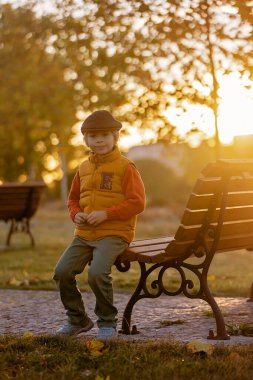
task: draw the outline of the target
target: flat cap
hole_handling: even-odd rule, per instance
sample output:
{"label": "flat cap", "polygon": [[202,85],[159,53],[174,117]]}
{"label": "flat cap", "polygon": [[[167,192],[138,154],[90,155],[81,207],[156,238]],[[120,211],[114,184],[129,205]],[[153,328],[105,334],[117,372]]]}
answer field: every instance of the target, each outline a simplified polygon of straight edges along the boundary
{"label": "flat cap", "polygon": [[81,130],[84,135],[85,132],[92,131],[94,132],[99,131],[118,131],[121,129],[122,125],[120,122],[113,118],[113,117],[109,111],[105,110],[97,110],[87,117],[84,121],[81,127]]}

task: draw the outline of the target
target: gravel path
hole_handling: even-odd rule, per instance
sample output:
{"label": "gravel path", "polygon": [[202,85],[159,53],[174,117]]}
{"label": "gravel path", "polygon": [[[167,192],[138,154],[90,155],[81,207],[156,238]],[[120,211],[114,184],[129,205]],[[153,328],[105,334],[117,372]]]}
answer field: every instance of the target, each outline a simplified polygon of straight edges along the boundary
{"label": "gravel path", "polygon": [[[204,301],[196,300],[191,300],[184,297],[170,297],[162,296],[157,299],[140,300],[135,306],[132,318],[132,324],[136,325],[140,333],[136,335],[119,335],[119,339],[126,340],[171,339],[183,342],[187,342],[196,339],[214,344],[214,343],[233,344],[253,344],[253,337],[232,336],[230,340],[218,341],[211,341],[206,339],[209,329],[215,330],[215,325],[214,318],[210,317],[207,312],[211,310],[209,306]],[[58,292],[54,291],[38,291],[12,290],[0,289],[0,335],[7,334],[14,334],[21,335],[29,331],[36,335],[43,334],[53,334],[65,321],[65,312],[59,298]],[[245,298],[224,298],[220,297],[215,299],[223,311],[226,323],[232,323],[253,322],[253,303],[247,302]],[[129,299],[129,294],[123,294],[115,293],[115,304],[119,311],[119,328],[121,321],[124,307]],[[93,311],[95,302],[94,297],[92,293],[83,293],[83,298],[89,315],[95,322],[96,318]],[[177,320],[183,320],[184,324],[176,324],[169,326],[161,327],[160,321],[175,321]],[[89,337],[95,337],[97,328],[95,327],[86,334]]]}

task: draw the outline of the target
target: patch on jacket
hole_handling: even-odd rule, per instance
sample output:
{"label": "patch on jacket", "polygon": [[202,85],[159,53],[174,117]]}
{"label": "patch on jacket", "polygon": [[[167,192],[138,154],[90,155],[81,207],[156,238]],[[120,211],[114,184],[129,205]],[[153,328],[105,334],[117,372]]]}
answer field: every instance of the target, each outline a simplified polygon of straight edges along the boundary
{"label": "patch on jacket", "polygon": [[100,189],[102,189],[111,190],[112,188],[112,180],[114,173],[110,172],[102,172],[101,174],[101,178]]}

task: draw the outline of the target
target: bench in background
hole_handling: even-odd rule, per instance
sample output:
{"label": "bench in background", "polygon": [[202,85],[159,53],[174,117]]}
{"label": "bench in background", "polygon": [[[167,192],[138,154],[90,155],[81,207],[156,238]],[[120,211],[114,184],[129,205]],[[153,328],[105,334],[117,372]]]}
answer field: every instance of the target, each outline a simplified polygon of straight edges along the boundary
{"label": "bench in background", "polygon": [[35,244],[34,239],[30,229],[30,220],[35,213],[38,207],[43,189],[45,188],[44,182],[38,181],[27,183],[6,183],[0,186],[0,219],[6,222],[10,221],[11,222],[9,231],[7,235],[6,241],[6,245],[9,246],[10,244],[11,237],[14,232],[20,231],[26,233],[30,236],[31,244],[33,247]]}
{"label": "bench in background", "polygon": [[[129,249],[119,256],[115,264],[118,270],[124,272],[129,270],[131,262],[137,261],[140,267],[140,277],[139,282],[124,311],[122,326],[122,332],[126,334],[136,333],[136,328],[131,330],[131,317],[133,308],[136,302],[144,298],[156,298],[163,294],[170,296],[182,294],[188,298],[205,300],[211,307],[216,321],[217,332],[216,336],[211,329],[209,333],[209,338],[220,339],[229,339],[225,326],[224,318],[219,307],[210,291],[207,280],[209,267],[215,254],[219,252],[232,251],[240,249],[251,249],[253,245],[253,160],[219,160],[215,163],[208,164],[202,172],[202,176],[197,180],[189,199],[179,227],[175,235],[162,238],[135,241],[130,244]],[[169,269],[176,271],[181,281],[176,290],[168,289]],[[233,256],[228,256],[228,260],[232,260]]]}

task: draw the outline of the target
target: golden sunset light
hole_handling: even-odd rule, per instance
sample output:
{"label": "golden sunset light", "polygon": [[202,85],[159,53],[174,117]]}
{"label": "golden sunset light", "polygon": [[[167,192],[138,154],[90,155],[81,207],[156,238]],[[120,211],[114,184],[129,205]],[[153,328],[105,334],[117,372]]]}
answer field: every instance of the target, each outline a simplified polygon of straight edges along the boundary
{"label": "golden sunset light", "polygon": [[[246,89],[236,73],[219,78],[220,87],[219,96],[220,94],[219,116],[218,120],[219,132],[219,137],[222,144],[231,144],[235,136],[253,134],[253,86],[252,82],[246,83],[247,87]],[[177,133],[180,137],[184,138],[189,131],[193,128],[197,128],[205,133],[208,138],[213,137],[215,132],[214,121],[214,117],[212,112],[207,106],[193,105],[187,105],[187,111],[185,112],[174,107],[169,108],[165,113],[169,121],[176,126]],[[137,128],[131,127],[131,133],[122,139],[124,147],[147,143],[149,141],[144,142],[143,136],[140,133]],[[191,145],[197,145],[198,141],[193,137],[188,139]]]}
{"label": "golden sunset light", "polygon": [[228,144],[232,142],[234,137],[240,135],[246,135],[253,134],[253,84],[250,82],[250,88],[246,89],[242,84],[236,74],[231,74],[223,77],[221,81],[220,94],[221,100],[219,108],[219,131],[220,139],[223,144]]}

